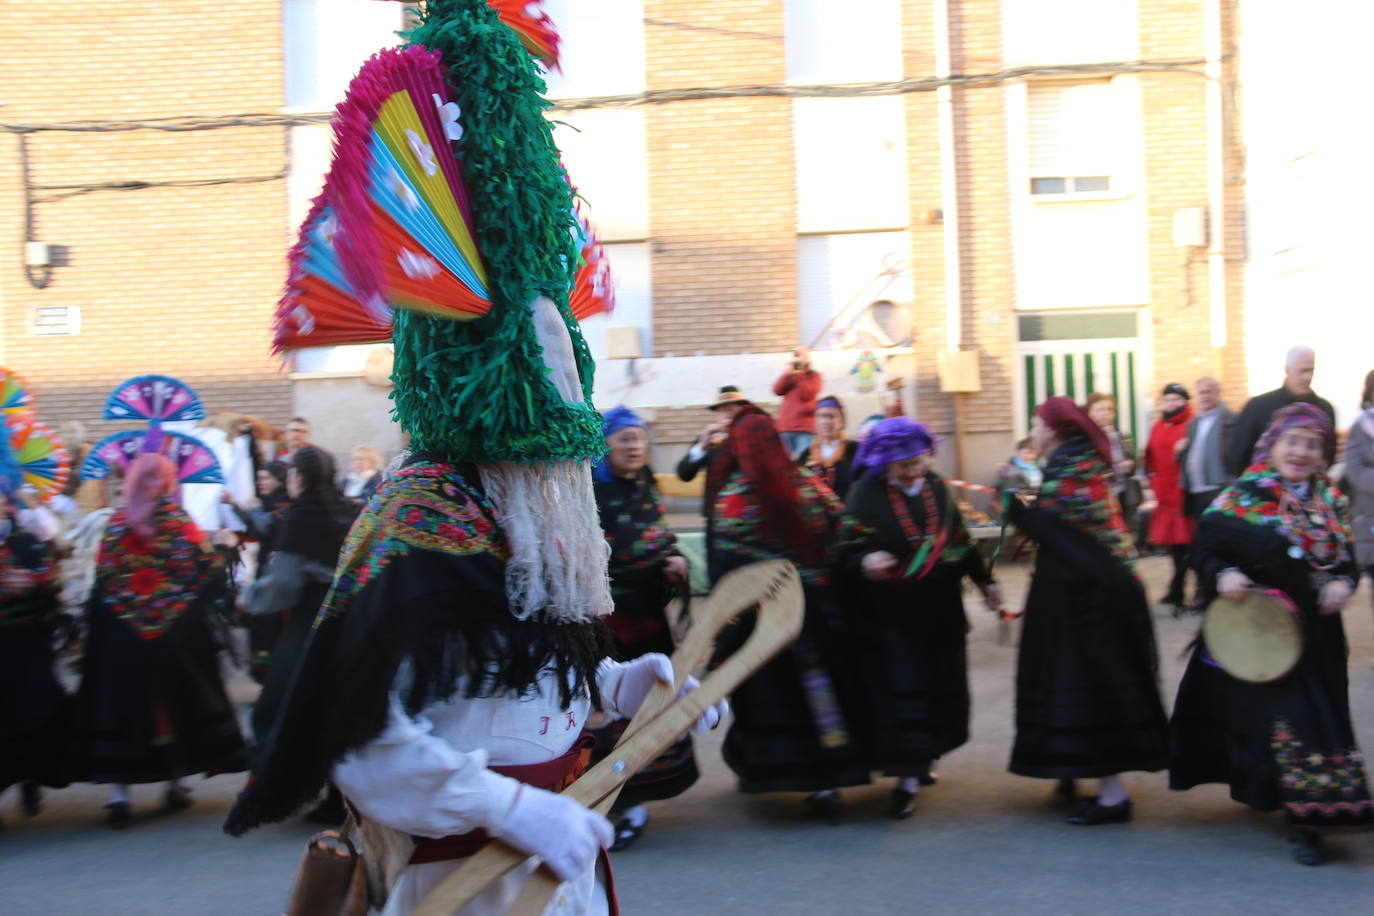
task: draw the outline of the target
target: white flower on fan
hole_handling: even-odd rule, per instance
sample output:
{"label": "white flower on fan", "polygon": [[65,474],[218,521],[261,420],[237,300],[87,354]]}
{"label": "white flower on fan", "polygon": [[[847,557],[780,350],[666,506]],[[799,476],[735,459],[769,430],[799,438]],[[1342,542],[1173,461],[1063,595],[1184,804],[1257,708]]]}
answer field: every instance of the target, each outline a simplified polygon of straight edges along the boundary
{"label": "white flower on fan", "polygon": [[402,249],[397,259],[404,273],[410,278],[428,280],[440,273],[441,269],[436,261],[427,255],[417,253],[408,249]]}
{"label": "white flower on fan", "polygon": [[389,171],[387,181],[389,188],[402,202],[410,210],[416,210],[420,205],[420,201],[414,190],[395,169]]}
{"label": "white flower on fan", "polygon": [[418,162],[424,170],[426,174],[432,176],[436,174],[438,167],[432,146],[426,142],[424,138],[414,131],[408,129],[406,133],[407,139],[412,152]]}
{"label": "white flower on fan", "polygon": [[451,141],[459,141],[465,132],[459,121],[461,114],[460,106],[455,102],[444,102],[441,96],[436,93],[432,93],[432,99],[437,111],[446,137]]}
{"label": "white flower on fan", "polygon": [[303,305],[297,305],[290,311],[290,317],[295,323],[300,333],[306,335],[311,334],[315,328],[315,322],[313,314]]}
{"label": "white flower on fan", "polygon": [[330,215],[321,221],[318,226],[318,237],[327,245],[332,245],[338,230],[338,222],[336,217],[332,212]]}

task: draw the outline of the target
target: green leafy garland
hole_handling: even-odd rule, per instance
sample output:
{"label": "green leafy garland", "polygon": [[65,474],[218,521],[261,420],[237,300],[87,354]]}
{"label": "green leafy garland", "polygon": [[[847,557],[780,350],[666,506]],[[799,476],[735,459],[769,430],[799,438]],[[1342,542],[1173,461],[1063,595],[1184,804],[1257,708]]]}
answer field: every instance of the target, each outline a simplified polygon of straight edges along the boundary
{"label": "green leafy garland", "polygon": [[[559,163],[550,125],[541,112],[550,104],[540,95],[545,87],[532,58],[485,0],[428,0],[418,27],[406,34],[407,41],[438,51],[450,71],[450,90],[460,109],[464,134],[456,146],[471,197],[476,241],[487,271],[492,312],[470,322],[456,322],[398,309],[394,331],[394,414],[416,449],[438,452],[450,460],[483,462],[598,458],[606,451],[601,418],[591,403],[593,360],[568,306],[568,291],[578,264],[579,251],[570,190]],[[565,402],[548,379],[528,304],[541,293],[556,304],[571,337],[585,401],[579,405]]]}

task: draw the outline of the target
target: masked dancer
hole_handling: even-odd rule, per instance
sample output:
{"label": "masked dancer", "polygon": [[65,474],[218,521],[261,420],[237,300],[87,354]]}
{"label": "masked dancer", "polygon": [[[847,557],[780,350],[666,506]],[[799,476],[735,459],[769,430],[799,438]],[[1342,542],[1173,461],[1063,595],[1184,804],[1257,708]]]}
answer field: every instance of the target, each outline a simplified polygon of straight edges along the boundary
{"label": "masked dancer", "polygon": [[[609,548],[599,525],[589,463],[606,451],[602,419],[589,402],[594,364],[568,304],[580,259],[570,188],[559,166],[534,61],[485,0],[429,0],[406,47],[380,52],[365,65],[342,105],[384,132],[377,93],[402,106],[416,83],[427,87],[416,103],[455,119],[444,133],[396,145],[416,182],[430,167],[469,203],[486,298],[479,318],[444,311],[473,288],[436,266],[383,289],[399,303],[426,300],[426,310],[396,308],[393,325],[395,413],[413,449],[381,483],[349,531],[334,577],[272,731],[225,826],[233,834],[292,815],[333,779],[359,823],[374,910],[390,916],[411,913],[431,891],[494,837],[543,861],[562,882],[556,912],[574,914],[615,912],[603,850],[615,837],[610,822],[559,792],[582,772],[591,740],[582,733],[592,710],[631,718],[655,682],[672,679],[668,658],[652,652],[626,664],[611,660],[604,616],[614,608],[606,566]],[[326,199],[355,156],[367,163],[377,148],[341,114]],[[504,913],[537,863],[530,862],[494,882],[462,914]],[[343,229],[364,232],[371,209],[343,218]],[[375,251],[361,268],[390,270],[394,260]],[[721,711],[712,708],[698,725],[717,723]],[[469,180],[456,184],[456,160]]]}
{"label": "masked dancer", "polygon": [[1031,435],[1040,454],[1047,456],[1043,480],[1034,508],[1012,502],[1012,522],[1039,545],[1027,601],[1017,670],[1016,731],[1009,770],[1019,775],[1060,780],[1056,794],[1068,801],[1076,794],[1074,779],[1098,777],[1099,793],[1067,818],[1071,825],[1095,825],[1130,821],[1133,809],[1119,773],[1162,770],[1167,758],[1167,725],[1158,689],[1156,643],[1146,595],[1135,571],[1135,551],[1113,493],[1112,449],[1103,430],[1067,397],[1052,397],[1036,408]]}
{"label": "masked dancer", "polygon": [[1200,516],[1192,557],[1206,599],[1241,601],[1253,586],[1280,591],[1293,605],[1303,638],[1300,658],[1288,674],[1267,684],[1236,679],[1219,666],[1201,639],[1195,647],[1178,692],[1171,728],[1170,788],[1185,789],[1204,783],[1228,783],[1232,798],[1260,811],[1283,810],[1293,831],[1294,855],[1304,865],[1320,865],[1325,858],[1321,840],[1324,831],[1371,827],[1374,819],[1366,772],[1352,729],[1348,693],[1347,644],[1340,614],[1352,595],[1359,573],[1354,561],[1347,500],[1329,481],[1324,473],[1336,447],[1331,417],[1314,405],[1298,403],[1281,409],[1257,444],[1250,467]]}

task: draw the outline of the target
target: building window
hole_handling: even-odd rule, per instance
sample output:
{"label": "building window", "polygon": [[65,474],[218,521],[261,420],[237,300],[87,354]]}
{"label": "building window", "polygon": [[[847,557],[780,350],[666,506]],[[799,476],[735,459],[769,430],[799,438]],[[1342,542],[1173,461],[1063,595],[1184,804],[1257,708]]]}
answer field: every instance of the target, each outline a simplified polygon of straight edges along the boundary
{"label": "building window", "polygon": [[615,311],[610,315],[596,315],[581,322],[581,329],[593,357],[598,360],[606,357],[606,328],[632,327],[639,329],[640,351],[647,356],[653,354],[651,259],[649,244],[645,242],[609,243],[604,246],[611,272],[616,301]]}
{"label": "building window", "polygon": [[899,80],[903,74],[900,0],[852,0],[842,3],[831,0],[784,0],[787,81],[797,84],[845,83]]}
{"label": "building window", "polygon": [[908,225],[905,132],[902,103],[899,97],[872,98],[798,99],[794,101],[798,232],[815,233],[902,229]]}
{"label": "building window", "polygon": [[405,8],[402,4],[372,0],[282,0],[286,106],[297,110],[326,111],[343,99],[349,83],[366,59],[379,50],[399,43],[398,31],[403,27]]}
{"label": "building window", "polygon": [[1035,196],[1101,194],[1116,191],[1112,177],[1120,170],[1122,132],[1114,128],[1120,123],[1120,106],[1109,79],[1069,84],[1030,84],[1027,95],[1029,178],[1029,192]]}
{"label": "building window", "polygon": [[649,236],[649,190],[644,112],[603,109],[552,113],[555,120],[554,137],[571,181],[584,201],[584,210],[602,241],[643,240]]}
{"label": "building window", "polygon": [[555,24],[561,40],[560,71],[546,73],[547,95],[550,99],[592,97],[642,92],[646,85],[643,0],[545,0],[543,7]]}
{"label": "building window", "polygon": [[874,307],[874,303],[890,303],[900,309],[914,298],[908,265],[911,241],[907,231],[798,236],[797,243],[797,290],[801,343],[820,349],[891,346],[904,343],[905,333],[893,319],[891,306]]}

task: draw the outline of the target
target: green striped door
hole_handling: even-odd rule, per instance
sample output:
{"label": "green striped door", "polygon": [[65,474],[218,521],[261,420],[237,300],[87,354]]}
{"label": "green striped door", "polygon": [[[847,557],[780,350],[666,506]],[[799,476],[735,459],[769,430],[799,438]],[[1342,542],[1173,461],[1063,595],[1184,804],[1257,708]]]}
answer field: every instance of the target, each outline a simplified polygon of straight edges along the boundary
{"label": "green striped door", "polygon": [[1017,433],[1022,436],[1028,431],[1035,407],[1049,396],[1064,395],[1081,404],[1091,392],[1112,394],[1118,403],[1118,427],[1138,441],[1149,411],[1148,397],[1143,401],[1140,380],[1148,377],[1141,364],[1143,357],[1140,339],[1135,335],[1136,317],[1134,312],[1102,313],[1036,313],[1019,315],[1017,381],[1020,407],[1017,411]]}

